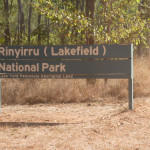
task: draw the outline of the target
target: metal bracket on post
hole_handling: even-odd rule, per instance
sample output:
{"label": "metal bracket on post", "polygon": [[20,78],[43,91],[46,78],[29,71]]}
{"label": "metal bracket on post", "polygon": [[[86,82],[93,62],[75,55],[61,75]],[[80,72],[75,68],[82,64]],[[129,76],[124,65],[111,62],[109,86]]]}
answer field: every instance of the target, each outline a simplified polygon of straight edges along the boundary
{"label": "metal bracket on post", "polygon": [[133,108],[133,44],[131,44],[131,78],[129,80],[129,109],[132,110]]}

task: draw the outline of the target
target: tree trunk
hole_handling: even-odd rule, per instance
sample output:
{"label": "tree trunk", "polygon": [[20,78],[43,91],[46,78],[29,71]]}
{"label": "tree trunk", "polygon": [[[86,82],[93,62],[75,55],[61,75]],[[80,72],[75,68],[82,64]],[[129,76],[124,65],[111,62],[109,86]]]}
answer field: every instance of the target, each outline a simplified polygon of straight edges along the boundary
{"label": "tree trunk", "polygon": [[50,22],[49,17],[48,19],[45,15],[46,19],[45,17],[46,23],[46,27],[47,39],[47,44],[49,44],[49,38],[50,26]]}
{"label": "tree trunk", "polygon": [[[94,13],[94,4],[95,0],[86,0],[86,16],[90,18],[91,18],[92,22],[93,21]],[[94,33],[93,32],[95,31],[91,30],[93,31],[88,31],[87,34],[87,44],[94,44],[94,38],[93,37]]]}
{"label": "tree trunk", "polygon": [[76,8],[78,11],[79,7],[79,0],[76,0]]}
{"label": "tree trunk", "polygon": [[63,4],[65,0],[62,0],[62,9],[64,9],[64,5]]}
{"label": "tree trunk", "polygon": [[81,9],[81,11],[84,11],[84,0],[82,0]]}
{"label": "tree trunk", "polygon": [[38,17],[38,45],[41,45],[41,25],[40,27],[41,23],[41,14],[39,12]]}
{"label": "tree trunk", "polygon": [[21,35],[24,31],[25,33],[25,24],[24,17],[23,6],[24,2],[23,5],[21,2]]}
{"label": "tree trunk", "polygon": [[30,0],[29,12],[28,25],[28,44],[32,43],[31,42],[30,38],[31,30],[31,18],[32,12],[32,8],[31,3],[32,5],[32,0]]}
{"label": "tree trunk", "polygon": [[[65,43],[65,38],[64,34],[65,36],[65,31],[61,31],[60,35],[59,33],[60,41],[61,43],[59,44],[64,45]],[[62,0],[62,5],[62,9],[66,9],[65,8],[63,4],[65,1],[66,0]],[[59,25],[62,26],[65,28],[65,23],[63,23],[61,24]],[[59,23],[59,22],[58,21],[58,23]]]}
{"label": "tree trunk", "polygon": [[21,40],[22,42],[22,34],[25,29],[24,22],[24,16],[23,9],[23,5],[21,1],[22,0],[18,0],[18,43],[19,45]]}
{"label": "tree trunk", "polygon": [[[95,10],[94,4],[95,0],[86,0],[86,16],[90,18],[91,18],[93,24],[94,12],[94,8]],[[91,30],[87,31],[86,43],[89,45],[89,44],[92,45],[94,44],[94,37],[93,39],[94,33],[94,29],[89,29]],[[87,79],[87,84],[92,85],[96,83],[96,79]]]}
{"label": "tree trunk", "polygon": [[5,45],[11,44],[10,43],[10,36],[9,23],[9,5],[8,0],[4,0],[4,9],[5,13],[6,25],[5,32],[4,30],[5,36]]}

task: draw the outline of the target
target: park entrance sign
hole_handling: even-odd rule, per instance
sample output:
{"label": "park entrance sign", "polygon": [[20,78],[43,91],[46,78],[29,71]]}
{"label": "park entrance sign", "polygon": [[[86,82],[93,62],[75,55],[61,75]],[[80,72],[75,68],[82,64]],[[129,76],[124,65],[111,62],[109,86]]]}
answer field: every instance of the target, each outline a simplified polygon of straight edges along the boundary
{"label": "park entrance sign", "polygon": [[60,46],[62,45],[56,46],[0,46],[0,78],[49,78],[53,79],[53,78],[57,79],[88,78],[104,78],[125,79],[129,79],[129,109],[133,109],[133,48],[133,44],[124,45],[120,45],[114,44],[112,45],[66,45]]}

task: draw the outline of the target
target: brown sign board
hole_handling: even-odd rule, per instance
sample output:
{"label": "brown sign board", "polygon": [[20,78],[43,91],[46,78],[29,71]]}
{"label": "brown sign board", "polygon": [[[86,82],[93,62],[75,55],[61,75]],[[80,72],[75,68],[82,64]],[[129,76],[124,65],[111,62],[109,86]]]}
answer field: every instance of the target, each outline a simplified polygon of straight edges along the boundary
{"label": "brown sign board", "polygon": [[117,79],[121,78],[125,79],[129,79],[129,109],[133,109],[133,44],[121,45],[114,44],[112,45],[64,45],[50,46],[52,45],[44,46],[0,46],[0,78],[50,78],[62,79],[83,78],[113,78]]}
{"label": "brown sign board", "polygon": [[102,58],[131,58],[131,44],[127,45],[119,45],[115,44],[113,45],[78,45],[54,46],[0,46],[0,59],[77,59]]}
{"label": "brown sign board", "polygon": [[[67,75],[67,78],[92,78],[105,77],[105,76],[113,78],[125,78],[131,77],[131,64],[132,50],[131,52],[132,44],[124,45],[119,45],[115,44],[113,45],[66,45],[50,46],[51,45],[45,46],[0,46],[0,78],[16,78],[14,77],[23,78],[31,78],[29,77],[38,78],[48,78],[60,77],[64,78],[64,75]],[[44,76],[42,75],[47,74]],[[27,74],[25,75],[22,74]]]}

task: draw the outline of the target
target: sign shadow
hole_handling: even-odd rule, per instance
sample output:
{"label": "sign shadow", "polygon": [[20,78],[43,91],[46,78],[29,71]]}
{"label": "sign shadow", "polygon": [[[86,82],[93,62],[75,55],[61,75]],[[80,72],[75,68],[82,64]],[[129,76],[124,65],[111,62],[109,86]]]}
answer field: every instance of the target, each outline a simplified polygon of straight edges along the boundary
{"label": "sign shadow", "polygon": [[76,124],[80,124],[78,123],[50,123],[42,122],[44,123],[38,122],[0,122],[0,127],[6,127],[4,126],[9,127],[32,127],[47,126],[57,126],[61,125]]}

